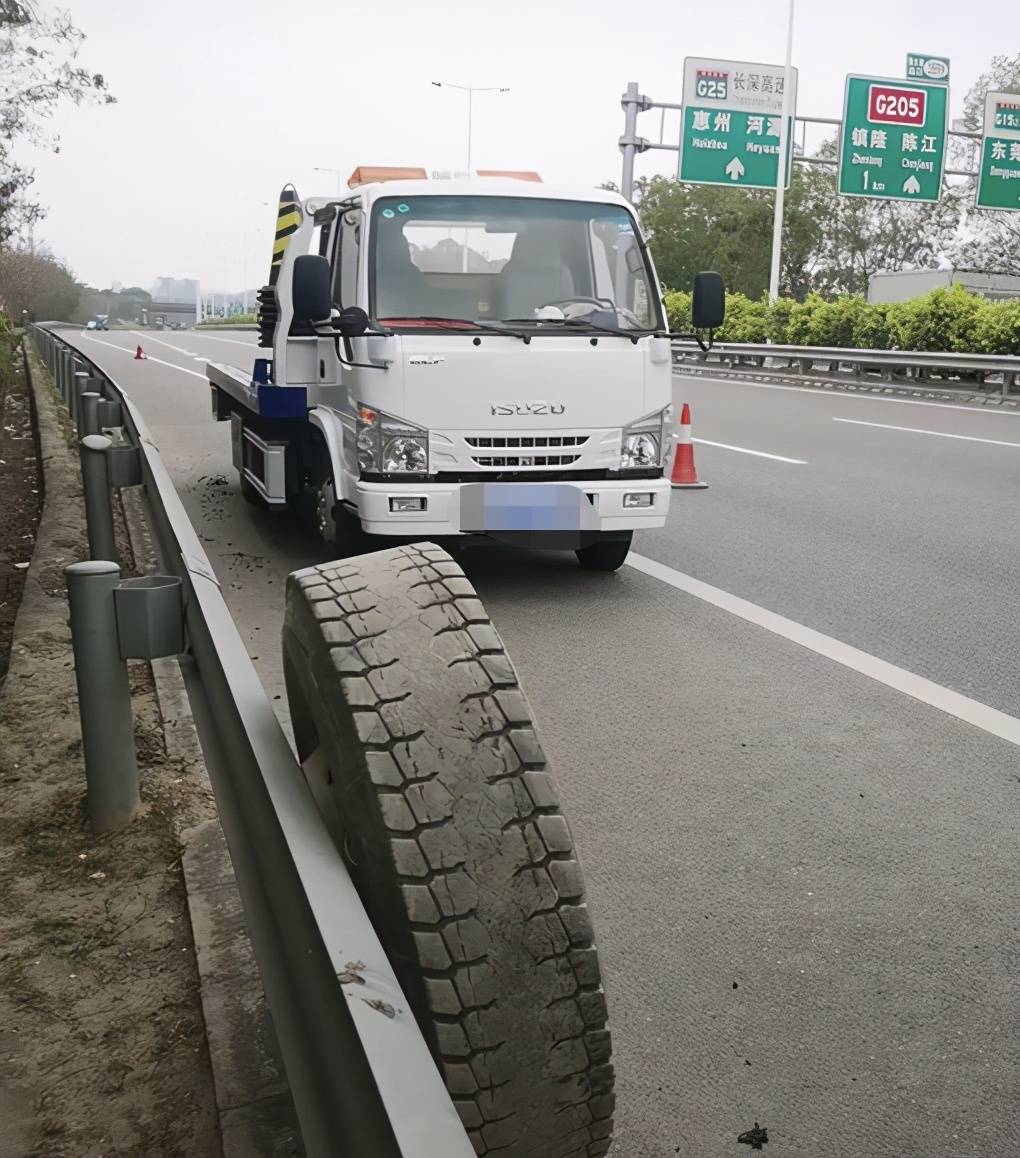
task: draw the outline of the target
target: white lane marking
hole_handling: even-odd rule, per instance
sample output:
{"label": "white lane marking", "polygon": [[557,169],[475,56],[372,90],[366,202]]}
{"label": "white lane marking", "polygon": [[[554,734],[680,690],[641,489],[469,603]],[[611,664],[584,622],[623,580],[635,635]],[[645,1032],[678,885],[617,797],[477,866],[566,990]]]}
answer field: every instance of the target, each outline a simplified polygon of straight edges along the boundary
{"label": "white lane marking", "polygon": [[252,331],[252,341],[246,341],[227,338],[198,331],[188,331],[188,336],[202,339],[229,343],[243,346],[249,350],[253,350],[257,348],[256,341],[258,335]]}
{"label": "white lane marking", "polygon": [[181,346],[176,346],[168,342],[164,342],[163,338],[158,338],[153,334],[142,334],[141,330],[129,330],[130,333],[141,342],[154,342],[158,345],[162,346],[166,346],[168,350],[175,350],[179,354],[189,352],[181,349]]}
{"label": "white lane marking", "polygon": [[712,441],[700,438],[692,438],[693,442],[764,458],[791,464],[808,465],[807,461],[782,456],[769,453]]}
{"label": "white lane marking", "polygon": [[182,347],[169,343],[162,339],[156,337],[150,333],[145,333],[137,331],[130,332],[139,339],[140,343],[145,342],[154,342],[186,356],[193,356],[192,351],[187,350]]}
{"label": "white lane marking", "polygon": [[[742,379],[714,378],[699,375],[689,379],[690,382],[705,381],[717,384],[736,385],[769,390],[790,391],[808,395],[839,399],[914,405],[993,415],[1020,417],[1020,409],[999,409],[961,405],[957,403],[925,401],[914,399],[894,398],[862,392],[855,393],[833,390],[827,390],[806,386],[798,386],[747,381]],[[674,369],[673,373],[674,377],[683,377],[682,371]]]}
{"label": "white lane marking", "polygon": [[[206,375],[150,355],[145,355],[145,360],[154,362],[184,373],[201,378],[203,381],[207,381]],[[122,347],[114,343],[93,337],[89,334],[81,335],[88,340],[99,343],[119,351],[133,358],[135,353],[128,348]]]}
{"label": "white lane marking", "polygon": [[983,438],[917,428],[910,428],[851,419],[833,418],[832,421],[848,424],[871,427],[903,432],[914,433],[994,445],[1020,448],[1020,443]]}
{"label": "white lane marking", "polygon": [[707,602],[842,665],[1014,745],[1020,746],[1020,719],[983,704],[833,638],[648,558],[631,553],[626,562],[633,568]]}

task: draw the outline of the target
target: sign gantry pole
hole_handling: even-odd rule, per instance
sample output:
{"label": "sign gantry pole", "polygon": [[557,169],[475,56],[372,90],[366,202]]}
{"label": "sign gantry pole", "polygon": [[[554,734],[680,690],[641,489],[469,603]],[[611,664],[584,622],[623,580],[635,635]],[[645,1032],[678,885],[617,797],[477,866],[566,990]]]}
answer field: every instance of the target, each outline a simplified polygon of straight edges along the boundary
{"label": "sign gantry pole", "polygon": [[792,90],[792,55],[795,0],[789,0],[787,36],[784,78],[784,87],[780,126],[779,149],[779,162],[777,166],[769,288],[769,302],[775,302],[779,295],[786,175],[789,164],[787,154],[791,146],[790,121]]}

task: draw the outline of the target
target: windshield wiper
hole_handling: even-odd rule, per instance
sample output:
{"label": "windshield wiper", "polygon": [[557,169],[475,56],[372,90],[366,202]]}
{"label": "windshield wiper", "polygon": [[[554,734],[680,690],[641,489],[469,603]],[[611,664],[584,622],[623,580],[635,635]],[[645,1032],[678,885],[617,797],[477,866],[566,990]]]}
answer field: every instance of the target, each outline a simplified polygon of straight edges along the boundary
{"label": "windshield wiper", "polygon": [[630,339],[634,345],[640,337],[649,336],[667,336],[666,331],[654,328],[625,329],[620,327],[610,327],[592,321],[585,317],[572,317],[568,318],[546,318],[536,319],[516,318],[506,319],[510,322],[522,323],[527,322],[539,326],[548,324],[575,327]]}
{"label": "windshield wiper", "polygon": [[452,318],[443,316],[414,315],[416,316],[390,316],[379,320],[381,325],[398,326],[403,324],[424,323],[439,325],[446,329],[467,328],[473,331],[517,338],[529,345],[531,339],[531,335],[519,330],[506,327],[500,322],[480,322],[473,319]]}

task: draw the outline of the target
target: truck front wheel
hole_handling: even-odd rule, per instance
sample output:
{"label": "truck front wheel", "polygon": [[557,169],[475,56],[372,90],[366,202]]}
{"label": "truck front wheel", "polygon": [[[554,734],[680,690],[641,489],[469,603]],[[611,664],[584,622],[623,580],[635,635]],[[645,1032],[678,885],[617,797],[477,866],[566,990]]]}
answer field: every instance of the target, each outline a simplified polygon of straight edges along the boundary
{"label": "truck front wheel", "polygon": [[578,549],[575,553],[581,567],[587,570],[606,572],[618,570],[624,563],[631,547],[633,532],[628,532],[620,537],[603,537],[588,546]]}
{"label": "truck front wheel", "polygon": [[338,548],[344,558],[363,554],[372,549],[371,539],[363,530],[359,519],[341,503],[337,501],[333,482],[331,478],[320,484],[315,496],[313,516],[315,530],[323,541]]}

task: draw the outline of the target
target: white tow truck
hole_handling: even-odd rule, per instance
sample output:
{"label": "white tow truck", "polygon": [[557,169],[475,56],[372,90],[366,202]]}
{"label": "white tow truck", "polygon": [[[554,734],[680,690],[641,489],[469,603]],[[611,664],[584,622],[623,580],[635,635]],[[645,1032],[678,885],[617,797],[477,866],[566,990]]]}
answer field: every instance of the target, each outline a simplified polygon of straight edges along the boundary
{"label": "white tow truck", "polygon": [[[260,345],[272,347],[272,359],[257,359],[252,375],[226,365],[208,365],[214,416],[232,423],[233,458],[246,498],[261,505],[296,508],[322,537],[355,554],[359,534],[424,539],[479,535],[524,546],[573,549],[584,568],[613,571],[624,562],[635,529],[662,527],[671,497],[667,472],[675,436],[671,400],[671,351],[659,284],[632,207],[615,192],[585,188],[553,189],[533,174],[491,173],[459,181],[431,181],[424,170],[362,168],[352,175],[349,194],[299,199],[289,187],[282,193],[270,284],[260,292]],[[695,321],[709,330],[722,322],[723,288],[716,275],[700,275],[696,289]]]}

